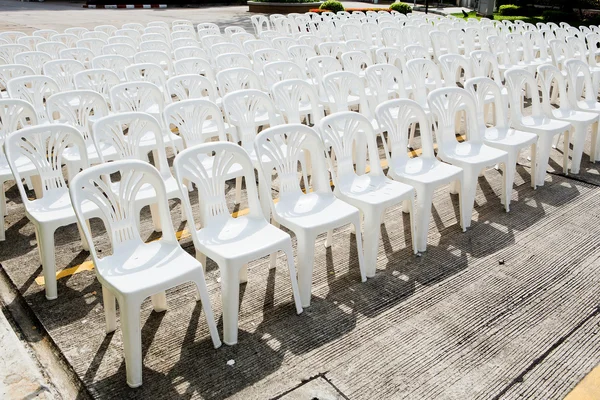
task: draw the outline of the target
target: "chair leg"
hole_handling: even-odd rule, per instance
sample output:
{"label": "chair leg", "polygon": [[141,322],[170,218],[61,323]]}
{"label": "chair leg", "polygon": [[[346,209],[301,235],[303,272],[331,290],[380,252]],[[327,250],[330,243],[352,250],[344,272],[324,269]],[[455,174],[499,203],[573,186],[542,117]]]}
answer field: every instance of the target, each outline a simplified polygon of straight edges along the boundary
{"label": "chair leg", "polygon": [[575,129],[574,135],[572,140],[573,142],[573,147],[571,159],[571,165],[570,172],[574,174],[579,174],[580,171],[581,161],[585,144],[587,130],[581,129]]}
{"label": "chair leg", "polygon": [[381,215],[383,212],[379,210],[365,210],[363,213],[363,224],[364,228],[363,243],[363,249],[366,273],[367,278],[374,277],[376,273],[379,239]]}
{"label": "chair leg", "polygon": [[293,249],[290,240],[282,249],[286,256],[287,260],[288,268],[290,276],[293,295],[295,305],[297,314],[299,314],[303,311],[301,298],[298,283],[297,276],[297,272],[294,264]]}
{"label": "chair leg", "polygon": [[[331,247],[332,243],[332,241],[333,229],[331,229],[327,231],[327,235],[326,239],[325,244],[324,244],[326,248],[327,248]],[[360,231],[360,227],[359,225],[359,229]]]}
{"label": "chair leg", "polygon": [[301,300],[303,307],[309,307],[311,299],[312,275],[314,266],[315,238],[312,236],[301,234],[297,236],[298,281]]}
{"label": "chair leg", "polygon": [[56,270],[55,259],[54,236],[54,229],[47,229],[42,226],[39,230],[38,241],[38,245],[40,250],[43,272],[45,283],[45,292],[47,300],[53,300],[57,298],[57,289]]}
{"label": "chair leg", "polygon": [[535,190],[537,185],[536,184],[536,175],[538,167],[536,163],[537,157],[537,142],[533,142],[530,147],[531,161],[530,171],[531,187]]}
{"label": "chair leg", "polygon": [[239,278],[239,284],[248,282],[248,264],[246,263],[240,268],[238,276]]}
{"label": "chair leg", "polygon": [[600,123],[596,122],[592,127],[591,143],[590,160],[591,162],[595,163],[598,158],[600,158],[599,149],[600,151],[600,146],[597,145],[598,133],[598,132],[600,128]]}
{"label": "chair leg", "polygon": [[121,327],[123,339],[123,348],[126,366],[127,383],[130,387],[135,388],[142,385],[142,349],[141,340],[140,317],[140,302],[128,299],[120,299],[119,303],[121,319]]}
{"label": "chair leg", "polygon": [[152,220],[155,232],[161,232],[162,230],[161,225],[160,214],[157,203],[155,203],[150,205],[151,215]]}
{"label": "chair leg", "polygon": [[552,139],[548,137],[539,137],[537,145],[536,158],[536,186],[543,186],[545,180],[546,170],[548,166],[549,157],[552,146]]}
{"label": "chair leg", "polygon": [[433,190],[426,188],[420,189],[422,190],[417,189],[416,211],[415,220],[416,218],[417,245],[417,249],[420,253],[426,251],[430,217],[431,215],[431,211],[433,195]]}
{"label": "chair leg", "polygon": [[[82,248],[86,251],[90,251],[90,246],[79,223],[77,223],[77,226],[78,230],[81,240],[81,244]],[[89,224],[89,220],[86,220],[86,224],[89,231],[91,231],[90,225]]]}
{"label": "chair leg", "polygon": [[461,208],[461,215],[463,232],[470,227],[471,223],[473,207],[476,193],[476,189],[478,177],[478,172],[473,170],[463,169],[463,180],[461,186],[460,198]]}
{"label": "chair leg", "polygon": [[223,341],[228,345],[236,345],[238,338],[238,325],[239,303],[239,269],[234,265],[226,265],[221,268],[221,286],[222,306],[223,328]]}
{"label": "chair leg", "polygon": [[236,176],[235,199],[235,204],[239,204],[241,203],[242,185],[242,181],[243,177],[242,176],[238,176],[237,178]]}
{"label": "chair leg", "polygon": [[356,238],[357,252],[359,260],[359,266],[361,278],[362,283],[367,281],[367,276],[366,265],[364,259],[364,253],[361,230],[361,223],[360,216],[358,216],[353,223],[356,231]]}
{"label": "chair leg", "polygon": [[205,274],[206,271],[206,255],[201,252],[198,250],[196,250],[196,258],[202,265],[202,267]]}
{"label": "chair leg", "polygon": [[518,155],[518,153],[513,154],[508,152],[508,159],[504,165],[503,171],[504,179],[504,192],[502,198],[502,203],[507,213],[509,210],[510,201],[512,196],[512,190],[514,182],[514,178],[516,173],[516,158]]}
{"label": "chair leg", "polygon": [[419,252],[417,244],[417,235],[415,211],[416,209],[414,196],[408,201],[406,201],[403,203],[408,204],[410,221],[411,240],[413,249],[413,253],[416,254]]}
{"label": "chair leg", "polygon": [[563,151],[563,173],[568,176],[569,170],[568,166],[569,162],[570,142],[572,133],[573,133],[573,129],[569,129],[571,130],[567,130],[564,134]]}
{"label": "chair leg", "polygon": [[414,148],[414,140],[416,129],[416,123],[414,123],[412,124],[411,125],[409,139],[408,144],[408,148]]}
{"label": "chair leg", "polygon": [[0,182],[0,219],[1,217],[0,224],[0,241],[4,241],[5,239],[5,216],[7,215],[6,198],[4,188],[4,182]]}
{"label": "chair leg", "polygon": [[103,302],[105,317],[106,333],[110,333],[116,331],[116,308],[115,297],[108,289],[103,286],[102,289]]}
{"label": "chair leg", "polygon": [[200,277],[195,281],[197,289],[197,301],[201,301],[202,303],[203,310],[205,314],[207,323],[213,344],[214,348],[219,348],[222,344],[218,332],[214,317],[214,315],[205,281],[204,273],[201,272]]}
{"label": "chair leg", "polygon": [[153,308],[155,312],[163,312],[167,310],[168,308],[167,303],[166,294],[163,290],[162,292],[155,294],[151,296],[151,300],[153,305]]}

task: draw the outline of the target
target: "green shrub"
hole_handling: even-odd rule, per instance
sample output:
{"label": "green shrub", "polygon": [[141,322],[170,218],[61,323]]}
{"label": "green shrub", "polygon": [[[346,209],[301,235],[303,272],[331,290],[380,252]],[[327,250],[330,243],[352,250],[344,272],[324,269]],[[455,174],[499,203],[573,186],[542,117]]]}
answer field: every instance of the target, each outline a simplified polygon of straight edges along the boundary
{"label": "green shrub", "polygon": [[390,10],[393,10],[403,14],[407,14],[412,12],[412,10],[410,6],[406,3],[400,2],[396,2],[390,5]]}
{"label": "green shrub", "polygon": [[518,16],[522,15],[521,12],[521,7],[518,6],[513,4],[506,4],[499,7],[499,14],[503,16]]}
{"label": "green shrub", "polygon": [[327,0],[321,4],[319,8],[321,9],[330,11],[336,13],[340,11],[344,11],[344,7],[342,3],[338,1],[334,0]]}

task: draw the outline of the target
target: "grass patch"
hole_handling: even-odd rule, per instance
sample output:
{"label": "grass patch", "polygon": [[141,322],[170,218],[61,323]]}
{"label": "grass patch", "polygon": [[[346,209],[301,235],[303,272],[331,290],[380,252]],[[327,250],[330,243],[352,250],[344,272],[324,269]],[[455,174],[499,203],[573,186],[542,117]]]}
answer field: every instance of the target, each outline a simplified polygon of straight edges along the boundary
{"label": "grass patch", "polygon": [[[493,19],[498,21],[505,20],[513,21],[517,20],[521,20],[525,22],[534,24],[538,22],[543,22],[543,16],[526,17],[528,16],[507,16],[499,15],[498,13],[494,13]],[[476,11],[473,11],[467,14],[469,15],[466,17],[461,13],[454,13],[450,15],[465,19],[475,18],[479,20],[481,17],[476,15]]]}

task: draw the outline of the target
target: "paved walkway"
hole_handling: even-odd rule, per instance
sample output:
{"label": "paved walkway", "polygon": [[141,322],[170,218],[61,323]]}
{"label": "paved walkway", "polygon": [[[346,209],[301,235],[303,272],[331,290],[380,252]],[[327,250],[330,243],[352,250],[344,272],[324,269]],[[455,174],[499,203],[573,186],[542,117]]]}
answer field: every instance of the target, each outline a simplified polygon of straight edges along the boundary
{"label": "paved walkway", "polygon": [[56,398],[54,393],[46,379],[41,372],[40,365],[36,362],[34,357],[30,352],[26,344],[19,339],[2,311],[0,309],[0,399],[10,400],[25,399],[52,399]]}

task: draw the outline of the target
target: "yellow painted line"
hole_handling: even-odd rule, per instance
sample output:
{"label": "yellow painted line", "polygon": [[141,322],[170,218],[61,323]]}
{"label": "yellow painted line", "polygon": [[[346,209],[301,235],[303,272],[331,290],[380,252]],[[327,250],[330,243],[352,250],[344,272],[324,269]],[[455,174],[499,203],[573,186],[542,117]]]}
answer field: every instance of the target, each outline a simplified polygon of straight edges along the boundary
{"label": "yellow painted line", "polygon": [[[56,280],[78,273],[85,271],[90,271],[94,269],[93,261],[86,261],[79,265],[61,270],[56,273]],[[176,232],[177,241],[179,240],[190,237],[190,233],[186,229]],[[235,218],[249,214],[249,209],[246,208],[232,213],[232,217]],[[421,149],[408,151],[408,153],[411,158],[417,157],[422,153]],[[44,285],[45,281],[43,276],[39,276],[34,281],[40,286]],[[388,163],[385,159],[381,161],[381,167],[385,169],[388,167]],[[463,135],[457,136],[457,140],[462,142],[467,138]],[[435,144],[433,148],[438,148]],[[273,201],[277,202],[278,198]],[[333,182],[329,183],[333,186]],[[369,170],[367,167],[367,173]]]}
{"label": "yellow painted line", "polygon": [[583,380],[579,382],[575,388],[565,397],[565,400],[596,400],[600,399],[600,365],[592,370]]}

